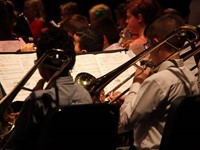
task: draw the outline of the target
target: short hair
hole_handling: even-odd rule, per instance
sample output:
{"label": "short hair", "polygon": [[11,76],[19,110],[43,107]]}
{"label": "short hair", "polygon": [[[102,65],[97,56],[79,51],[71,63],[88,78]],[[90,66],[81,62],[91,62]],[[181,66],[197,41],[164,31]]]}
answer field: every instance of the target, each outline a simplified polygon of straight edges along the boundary
{"label": "short hair", "polygon": [[75,33],[79,38],[80,39],[79,44],[80,49],[83,50],[87,50],[89,52],[102,51],[103,49],[103,40],[104,42],[103,34],[92,28],[88,27],[86,28],[82,28]]}
{"label": "short hair", "polygon": [[110,7],[105,4],[101,3],[99,4],[97,4],[90,8],[89,11],[90,22],[92,22],[102,18],[108,18],[113,19],[112,13]]}
{"label": "short hair", "polygon": [[[74,48],[73,38],[66,33],[63,29],[57,27],[51,26],[46,30],[42,32],[41,33],[37,41],[36,42],[37,49],[36,54],[37,52],[37,57],[40,58],[47,50],[56,49],[62,49],[65,53],[67,56],[71,58],[71,60],[69,64],[65,71],[66,73],[66,70],[68,71],[72,69],[75,63],[75,56],[76,56]],[[46,61],[44,63],[51,66],[55,66],[58,64],[54,64],[54,62],[50,60]]]}
{"label": "short hair", "polygon": [[95,29],[96,30],[100,32],[104,35],[105,35],[107,39],[109,44],[112,45],[110,44],[116,43],[118,42],[120,37],[119,35],[119,31],[116,24],[112,19],[106,18],[102,18],[90,24],[90,27]]}
{"label": "short hair", "polygon": [[156,16],[162,11],[162,8],[156,0],[132,0],[134,1],[129,1],[127,4],[127,9],[132,15],[137,17],[138,14],[141,14],[142,15],[144,19],[144,23],[147,24],[151,22],[154,18]]}
{"label": "short hair", "polygon": [[69,20],[67,19],[69,18],[73,15],[76,14],[80,14],[79,6],[78,3],[70,1],[68,2],[66,2],[60,5],[60,9],[61,13],[60,15],[66,18],[65,19],[65,20]]}
{"label": "short hair", "polygon": [[114,11],[116,18],[127,18],[126,13],[126,3],[122,3],[118,4],[114,10]]}
{"label": "short hair", "polygon": [[63,20],[65,21],[61,22],[60,27],[64,29],[66,32],[70,32],[72,35],[75,34],[76,31],[81,28],[88,27],[89,25],[89,23],[88,18],[80,14],[75,14],[71,16],[68,20]]}
{"label": "short hair", "polygon": [[[162,40],[164,39],[171,33],[180,27],[184,25],[185,25],[185,23],[182,17],[174,13],[162,13],[164,14],[160,15],[151,23],[145,28],[144,34],[147,39],[152,40],[155,38],[159,39],[157,40]],[[177,47],[181,47],[184,43],[185,42],[178,37],[174,36],[174,38],[169,39],[168,42],[169,42],[173,45]],[[172,48],[170,45],[169,48],[171,47]]]}

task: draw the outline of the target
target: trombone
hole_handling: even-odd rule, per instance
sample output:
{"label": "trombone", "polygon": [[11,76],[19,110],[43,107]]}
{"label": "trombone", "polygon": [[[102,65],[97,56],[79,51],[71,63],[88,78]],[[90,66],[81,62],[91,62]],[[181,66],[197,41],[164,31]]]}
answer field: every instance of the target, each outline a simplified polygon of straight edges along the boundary
{"label": "trombone", "polygon": [[22,89],[28,89],[24,87],[24,86],[34,73],[37,69],[47,58],[52,60],[56,62],[55,63],[60,65],[60,67],[57,67],[49,66],[56,70],[53,76],[51,77],[46,86],[45,89],[48,89],[50,85],[51,82],[57,78],[60,74],[68,65],[71,60],[71,58],[66,55],[62,49],[51,49],[49,50],[48,50],[37,60],[35,64],[26,74],[12,90],[9,94],[5,95],[0,101],[0,139],[1,139],[6,135],[14,128],[15,118],[11,119],[13,120],[8,120],[10,119],[12,115],[10,114],[8,114],[9,107],[13,100],[20,91]]}
{"label": "trombone", "polygon": [[[91,75],[88,73],[81,73],[77,75],[75,79],[78,79],[78,82],[87,84],[87,86],[86,88],[89,92],[90,93],[93,100],[93,101],[98,103],[103,101],[100,98],[103,90],[111,81],[117,77],[123,72],[129,68],[133,65],[135,66],[137,62],[141,61],[144,58],[153,51],[160,46],[165,43],[169,44],[175,48],[177,49],[177,50],[176,54],[181,52],[184,49],[192,45],[199,40],[199,34],[197,30],[197,27],[189,25],[185,25],[187,26],[182,26],[177,29],[169,34],[169,35],[158,43],[151,47],[145,50],[139,54],[123,64],[110,72],[96,79],[93,76],[91,80]],[[176,36],[181,39],[182,39],[186,40],[184,42],[185,44],[181,47],[176,47],[170,43],[168,41],[174,37]],[[117,87],[113,89],[115,90],[119,87]],[[131,75],[133,77],[134,75],[135,74]],[[126,82],[126,78],[125,81],[123,82]],[[127,88],[126,93],[128,90]],[[110,102],[113,103],[114,101]],[[157,65],[156,69],[158,67]],[[89,82],[89,83],[87,82],[88,80]]]}

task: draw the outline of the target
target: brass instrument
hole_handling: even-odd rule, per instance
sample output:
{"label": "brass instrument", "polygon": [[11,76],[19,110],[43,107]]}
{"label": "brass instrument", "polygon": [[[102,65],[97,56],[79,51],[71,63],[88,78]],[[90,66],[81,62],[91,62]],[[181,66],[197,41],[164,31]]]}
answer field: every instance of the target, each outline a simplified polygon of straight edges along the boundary
{"label": "brass instrument", "polygon": [[[137,62],[140,61],[157,48],[161,45],[165,43],[169,44],[172,46],[177,49],[177,53],[180,53],[183,49],[188,47],[190,46],[199,40],[199,35],[195,26],[187,25],[186,26],[182,26],[177,29],[171,33],[158,43],[154,45],[154,46],[147,49],[142,52],[128,61],[123,64],[112,71],[106,74],[99,78],[95,79],[94,78],[90,80],[89,79],[91,75],[87,73],[82,73],[77,75],[79,80],[79,81],[87,83],[87,90],[88,90],[91,95],[92,99],[93,97],[94,102],[101,102],[100,98],[100,94],[101,92],[109,83],[123,72],[133,65],[136,65]],[[181,47],[176,47],[170,43],[168,41],[174,37],[175,37],[176,35],[177,37],[185,40],[185,44]],[[84,78],[87,78],[87,80],[84,80]],[[88,80],[90,81],[88,84],[87,81]],[[125,90],[128,91],[128,90],[129,89]]]}
{"label": "brass instrument", "polygon": [[69,63],[71,59],[65,54],[63,50],[59,49],[51,49],[47,51],[36,61],[35,65],[26,73],[26,74],[13,89],[10,93],[3,97],[0,101],[0,139],[1,139],[11,131],[14,127],[15,121],[16,119],[10,114],[13,111],[9,112],[10,111],[9,107],[13,100],[20,91],[21,89],[25,89],[27,88],[23,87],[26,83],[29,80],[36,70],[47,58],[52,60],[56,62],[55,63],[60,65],[61,67],[58,68],[54,67],[55,70],[56,68],[56,72],[55,73],[48,82],[46,87],[44,88],[47,89],[49,88],[49,84],[56,78],[57,78],[60,73],[66,68]]}

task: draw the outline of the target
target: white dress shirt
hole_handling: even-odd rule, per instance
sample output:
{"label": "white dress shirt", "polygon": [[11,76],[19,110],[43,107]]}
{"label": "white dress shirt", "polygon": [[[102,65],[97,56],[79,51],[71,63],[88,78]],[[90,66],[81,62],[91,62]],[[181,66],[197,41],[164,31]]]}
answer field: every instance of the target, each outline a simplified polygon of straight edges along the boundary
{"label": "white dress shirt", "polygon": [[177,58],[176,63],[179,66],[175,66],[171,61],[166,61],[161,64],[158,70],[158,72],[152,75],[145,80],[141,85],[138,83],[133,83],[127,96],[123,104],[120,109],[120,122],[119,131],[127,131],[133,129],[134,135],[134,144],[138,150],[158,150],[160,143],[167,115],[167,111],[170,106],[171,102],[175,100],[176,98],[180,96],[197,94],[199,93],[197,83],[197,79],[191,72],[188,68],[183,65],[183,60]]}

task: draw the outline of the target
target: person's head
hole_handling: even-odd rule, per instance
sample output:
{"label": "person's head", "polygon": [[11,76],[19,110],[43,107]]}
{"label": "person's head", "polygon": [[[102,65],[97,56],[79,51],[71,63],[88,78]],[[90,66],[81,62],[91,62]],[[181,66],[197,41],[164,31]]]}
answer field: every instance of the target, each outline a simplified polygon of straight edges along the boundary
{"label": "person's head", "polygon": [[116,19],[117,24],[120,30],[121,30],[127,27],[126,18],[127,18],[126,15],[126,3],[121,3],[118,5],[117,6],[114,10],[114,12]]}
{"label": "person's head", "polygon": [[[66,69],[62,72],[61,76],[65,76],[69,74],[69,72],[73,67],[75,63],[75,57],[76,55],[74,49],[73,38],[66,33],[65,31],[60,28],[54,27],[53,26],[48,29],[42,32],[38,39],[36,43],[37,49],[36,51],[37,57],[38,60],[47,50],[56,49],[60,49],[64,51],[64,52],[71,60]],[[47,81],[48,81],[55,72],[56,70],[52,67],[60,67],[60,63],[57,63],[60,61],[55,61],[59,59],[51,58],[47,58],[39,68],[39,71],[42,77]]]}
{"label": "person's head", "polygon": [[97,4],[90,8],[89,11],[89,15],[90,23],[91,23],[99,19],[104,18],[108,18],[113,19],[112,13],[110,9],[110,7],[105,4],[101,3],[102,4]]}
{"label": "person's head", "polygon": [[89,27],[87,28],[83,28],[78,31],[74,34],[74,42],[76,54],[77,53],[91,52],[102,51],[103,49],[103,34],[100,32]]}
{"label": "person's head", "polygon": [[128,25],[130,31],[133,35],[136,34],[136,35],[141,32],[143,32],[143,31],[147,24],[148,24],[157,16],[159,12],[160,14],[161,8],[159,4],[158,4],[156,0],[131,0],[127,5],[127,19],[126,21]]}
{"label": "person's head", "polygon": [[43,0],[25,0],[24,4],[24,8],[23,12],[24,14],[30,22],[31,22],[36,19],[41,19],[45,21],[46,19],[45,9],[44,4],[42,1]]}
{"label": "person's head", "polygon": [[1,0],[0,3],[0,39],[3,40],[9,40],[13,38],[13,28],[15,24],[16,20],[16,13],[14,4],[10,1],[9,0],[5,1],[6,0]]}
{"label": "person's head", "polygon": [[60,18],[61,22],[68,20],[72,15],[76,14],[80,14],[80,10],[79,9],[78,3],[69,1],[70,2],[66,2],[60,5]]}
{"label": "person's head", "polygon": [[[167,36],[177,29],[185,24],[184,20],[178,15],[173,13],[164,13],[164,14],[160,16],[147,26],[145,30],[144,34],[147,39],[148,42],[145,45],[149,47],[153,47],[156,43],[158,43],[162,40],[166,39]],[[178,36],[173,36],[175,37],[171,38],[168,40],[163,44],[159,46],[154,51],[150,53],[151,57],[155,63],[156,64],[158,65],[160,63],[165,59],[172,54],[176,52],[176,50],[174,47],[180,48],[184,44],[184,40],[183,40]]]}
{"label": "person's head", "polygon": [[101,32],[104,36],[104,49],[113,44],[118,42],[120,37],[119,36],[119,31],[115,22],[112,20],[108,18],[104,18],[100,19],[92,23],[91,23],[90,27],[98,31],[99,32]]}
{"label": "person's head", "polygon": [[81,28],[87,27],[89,26],[89,22],[87,18],[87,17],[84,16],[80,14],[74,14],[76,15],[72,15],[68,20],[63,21],[60,25],[60,27],[64,29],[69,35],[73,36],[76,32],[78,30]]}

